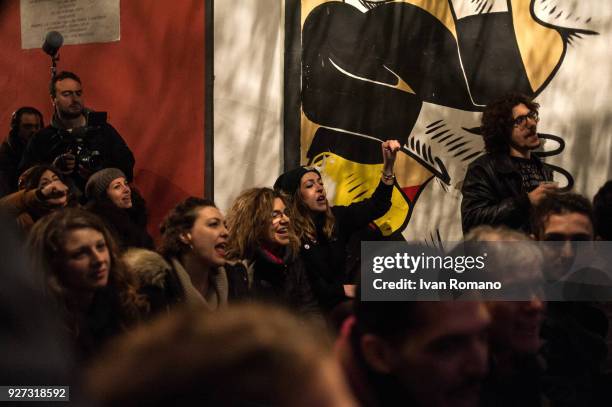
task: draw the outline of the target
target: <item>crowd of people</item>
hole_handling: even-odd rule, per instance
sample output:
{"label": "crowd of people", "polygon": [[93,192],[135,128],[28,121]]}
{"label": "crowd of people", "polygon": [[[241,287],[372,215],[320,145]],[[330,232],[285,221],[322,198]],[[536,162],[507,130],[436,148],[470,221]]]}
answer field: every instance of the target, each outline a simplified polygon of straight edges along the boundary
{"label": "crowd of people", "polygon": [[[50,360],[62,359],[52,367],[29,358],[5,358],[1,384],[49,384],[54,376],[73,386],[73,402],[106,406],[152,405],[277,406],[612,406],[608,329],[611,308],[606,301],[547,302],[536,293],[527,301],[488,301],[388,302],[363,300],[346,263],[350,237],[389,211],[395,179],[394,166],[400,144],[395,139],[381,142],[381,181],[369,197],[347,206],[330,206],[320,172],[315,167],[299,167],[281,174],[271,188],[251,188],[238,195],[225,216],[210,199],[188,196],[164,217],[157,246],[147,231],[146,203],[133,184],[134,155],[115,129],[84,106],[81,80],[75,73],[61,72],[51,80],[50,93],[55,113],[45,128],[41,112],[28,106],[14,112],[9,136],[0,148],[0,208],[5,226],[2,232],[5,282],[0,300],[10,334],[2,334],[3,348],[25,356],[28,346]],[[612,181],[603,186],[591,203],[586,197],[562,190],[553,181],[553,170],[538,158],[538,105],[522,95],[510,94],[488,106],[483,113],[482,128],[486,152],[470,165],[463,186],[462,219],[466,242],[518,242],[551,241],[568,243],[552,262],[535,245],[512,253],[502,244],[490,246],[489,255],[503,265],[502,274],[509,280],[529,269],[558,280],[571,280],[572,241],[611,240]],[[612,279],[603,271],[598,283],[612,286]]]}

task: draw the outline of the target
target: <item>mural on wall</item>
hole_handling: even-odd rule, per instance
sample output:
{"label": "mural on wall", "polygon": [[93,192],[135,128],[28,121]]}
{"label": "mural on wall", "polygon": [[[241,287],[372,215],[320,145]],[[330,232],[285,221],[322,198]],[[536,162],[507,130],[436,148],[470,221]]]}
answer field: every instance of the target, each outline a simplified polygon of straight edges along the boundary
{"label": "mural on wall", "polygon": [[[343,205],[363,199],[372,193],[378,182],[382,165],[379,144],[381,140],[397,139],[404,145],[396,166],[397,184],[393,194],[393,208],[376,222],[378,235],[409,240],[424,240],[433,243],[461,238],[460,213],[460,190],[468,164],[483,152],[484,143],[479,133],[480,114],[487,103],[510,91],[518,91],[536,98],[553,82],[568,53],[575,47],[582,47],[599,32],[590,28],[591,16],[581,15],[577,1],[567,5],[557,0],[377,0],[332,1],[301,0],[301,162],[320,168],[333,203]],[[566,142],[561,135],[540,133],[544,141],[540,157],[562,154]],[[555,178],[562,186],[571,187],[573,180],[569,172],[557,165]]]}

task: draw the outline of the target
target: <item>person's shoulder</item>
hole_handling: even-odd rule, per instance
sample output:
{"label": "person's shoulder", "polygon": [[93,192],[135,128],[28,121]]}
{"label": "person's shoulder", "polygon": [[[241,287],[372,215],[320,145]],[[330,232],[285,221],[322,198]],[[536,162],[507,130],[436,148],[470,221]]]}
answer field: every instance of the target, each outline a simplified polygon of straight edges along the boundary
{"label": "person's shoulder", "polygon": [[36,132],[30,140],[29,145],[37,145],[42,143],[46,143],[53,139],[53,138],[59,134],[60,130],[59,129],[50,125]]}
{"label": "person's shoulder", "polygon": [[239,280],[248,283],[249,279],[249,275],[253,275],[253,264],[248,262],[247,260],[242,260],[238,261],[228,261],[222,267],[225,271],[229,279],[234,280]]}
{"label": "person's shoulder", "polygon": [[60,129],[59,128],[52,125],[49,125],[41,129],[33,135],[33,138],[39,137],[43,137],[46,135],[52,134],[56,134]]}
{"label": "person's shoulder", "polygon": [[472,161],[469,165],[471,167],[490,165],[492,163],[498,158],[497,154],[486,152],[485,152]]}
{"label": "person's shoulder", "polygon": [[233,273],[237,274],[246,273],[247,270],[249,266],[252,266],[252,264],[249,264],[247,260],[228,260],[223,267],[228,274]]}
{"label": "person's shoulder", "polygon": [[513,170],[513,166],[510,159],[510,156],[503,153],[494,153],[486,152],[478,157],[474,160],[468,165],[468,172],[480,169],[496,172],[509,172]]}
{"label": "person's shoulder", "polygon": [[113,134],[114,136],[121,137],[120,133],[118,131],[113,125],[108,122],[106,122],[101,125],[101,127],[102,133],[109,134]]}
{"label": "person's shoulder", "polygon": [[12,152],[11,144],[9,138],[5,138],[0,144],[0,154],[6,154]]}

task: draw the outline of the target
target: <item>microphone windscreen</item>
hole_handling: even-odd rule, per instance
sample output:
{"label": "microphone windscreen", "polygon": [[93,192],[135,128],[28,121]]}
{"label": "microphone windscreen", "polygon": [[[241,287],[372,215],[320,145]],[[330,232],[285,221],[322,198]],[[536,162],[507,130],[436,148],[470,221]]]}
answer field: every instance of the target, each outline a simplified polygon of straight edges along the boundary
{"label": "microphone windscreen", "polygon": [[63,37],[60,32],[55,31],[51,31],[47,33],[43,46],[43,51],[51,56],[55,56],[55,55],[63,43]]}

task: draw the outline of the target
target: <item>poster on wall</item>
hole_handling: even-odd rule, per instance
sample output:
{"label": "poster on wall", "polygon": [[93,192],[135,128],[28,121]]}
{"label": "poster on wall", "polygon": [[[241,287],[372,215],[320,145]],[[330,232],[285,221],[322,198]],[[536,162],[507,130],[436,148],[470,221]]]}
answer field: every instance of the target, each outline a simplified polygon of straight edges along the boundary
{"label": "poster on wall", "polygon": [[[300,49],[287,52],[286,72],[299,72],[299,79],[292,77],[293,86],[286,86],[286,97],[299,99],[299,112],[286,114],[286,120],[298,121],[299,140],[285,140],[299,145],[301,164],[316,166],[322,173],[332,205],[346,205],[369,197],[379,182],[382,165],[379,143],[396,138],[403,146],[396,163],[396,183],[390,211],[375,222],[379,237],[426,241],[434,245],[462,237],[460,213],[461,189],[468,164],[485,152],[480,127],[481,113],[487,104],[509,92],[520,92],[542,103],[541,113],[548,114],[538,129],[543,146],[537,153],[555,167],[555,180],[568,189],[582,181],[578,192],[586,192],[584,172],[576,181],[577,167],[584,160],[600,153],[593,145],[610,146],[612,130],[597,131],[610,121],[592,109],[599,106],[606,113],[610,92],[609,73],[598,78],[589,73],[593,59],[607,61],[610,26],[612,13],[609,5],[594,1],[500,0],[397,1],[380,0],[286,0],[287,7],[297,8],[296,17],[287,21],[286,33],[300,38],[288,41]],[[594,175],[610,165],[609,153],[601,153],[598,170],[585,168]],[[579,94],[594,103],[588,109],[577,98]],[[580,129],[576,123],[576,117],[588,120],[588,126]],[[607,62],[603,62],[594,69],[608,72]]]}
{"label": "poster on wall", "polygon": [[50,31],[56,31],[61,33],[64,39],[64,44],[82,44],[120,41],[120,0],[21,0],[20,6],[21,20],[21,36],[23,49],[39,48],[44,41],[46,33]]}

